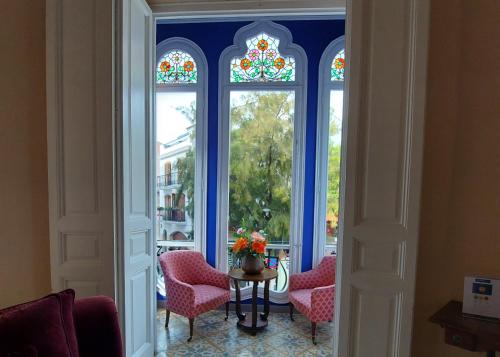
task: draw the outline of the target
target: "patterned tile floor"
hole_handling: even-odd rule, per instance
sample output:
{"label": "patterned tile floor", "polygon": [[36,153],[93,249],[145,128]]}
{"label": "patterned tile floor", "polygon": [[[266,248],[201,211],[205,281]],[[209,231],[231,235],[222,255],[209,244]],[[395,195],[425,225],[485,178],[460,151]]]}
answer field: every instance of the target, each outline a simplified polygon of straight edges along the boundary
{"label": "patterned tile floor", "polygon": [[195,319],[193,340],[188,343],[189,331],[189,326],[187,318],[171,313],[168,331],[164,328],[165,318],[165,309],[159,309],[157,316],[157,357],[176,356],[197,356],[210,357],[214,356],[229,357],[250,357],[255,356],[264,357],[268,356],[273,357],[298,356],[310,357],[317,356],[333,356],[333,323],[324,322],[318,324],[316,335],[317,345],[313,345],[311,339],[310,322],[303,316],[298,313],[295,314],[295,322],[290,321],[288,313],[270,313],[268,327],[263,331],[252,336],[236,327],[237,318],[234,311],[230,312],[228,321],[224,321],[225,311],[212,311],[204,314]]}

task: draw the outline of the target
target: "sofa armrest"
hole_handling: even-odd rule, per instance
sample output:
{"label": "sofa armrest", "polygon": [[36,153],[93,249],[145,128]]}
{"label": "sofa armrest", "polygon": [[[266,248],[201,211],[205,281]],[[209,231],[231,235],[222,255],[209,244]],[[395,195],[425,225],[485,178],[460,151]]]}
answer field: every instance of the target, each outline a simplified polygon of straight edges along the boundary
{"label": "sofa armrest", "polygon": [[121,335],[117,310],[114,302],[111,298],[103,296],[98,296],[94,297],[84,298],[75,301],[74,312],[74,320],[80,355],[80,357],[122,357],[123,353]]}

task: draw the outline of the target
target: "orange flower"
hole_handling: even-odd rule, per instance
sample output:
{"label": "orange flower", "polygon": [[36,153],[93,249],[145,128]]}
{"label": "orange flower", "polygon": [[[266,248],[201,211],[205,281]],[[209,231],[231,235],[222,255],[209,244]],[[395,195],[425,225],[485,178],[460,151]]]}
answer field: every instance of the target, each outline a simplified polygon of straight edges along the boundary
{"label": "orange flower", "polygon": [[241,60],[240,65],[242,69],[246,71],[247,70],[250,68],[251,64],[250,60],[249,60],[245,58]]}
{"label": "orange flower", "polygon": [[252,244],[252,248],[255,252],[259,254],[263,254],[265,253],[266,243],[264,242],[258,241],[254,241]]}
{"label": "orange flower", "polygon": [[337,69],[343,69],[345,66],[345,60],[342,58],[338,58],[336,59],[334,64]]}
{"label": "orange flower", "polygon": [[167,61],[163,61],[162,63],[161,61],[160,68],[162,72],[168,72],[170,70],[171,66],[169,62]]}
{"label": "orange flower", "polygon": [[266,39],[262,39],[258,42],[257,46],[259,50],[263,51],[267,50],[268,46],[268,41],[264,40]]}
{"label": "orange flower", "polygon": [[284,67],[285,65],[285,60],[282,58],[281,57],[277,58],[274,62],[274,66],[278,69],[280,69]]}
{"label": "orange flower", "polygon": [[193,71],[195,65],[194,64],[192,61],[186,61],[183,66],[186,72],[190,72]]}
{"label": "orange flower", "polygon": [[234,244],[232,249],[234,253],[237,253],[244,249],[248,246],[248,243],[246,239],[244,238],[238,238]]}

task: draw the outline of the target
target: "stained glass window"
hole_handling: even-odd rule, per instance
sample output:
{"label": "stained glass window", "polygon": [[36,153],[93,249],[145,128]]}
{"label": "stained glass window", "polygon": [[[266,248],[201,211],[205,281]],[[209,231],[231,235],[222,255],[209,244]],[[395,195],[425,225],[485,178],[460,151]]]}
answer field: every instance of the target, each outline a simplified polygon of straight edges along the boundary
{"label": "stained glass window", "polygon": [[265,33],[262,33],[254,37],[247,39],[247,51],[243,57],[236,57],[231,60],[231,65],[230,82],[236,83],[243,82],[286,82],[295,81],[295,61],[294,57],[283,57],[278,50],[280,40]]}
{"label": "stained glass window", "polygon": [[341,49],[335,56],[332,62],[331,69],[331,80],[334,81],[342,81],[344,80],[345,58],[345,53],[344,49]]}
{"label": "stained glass window", "polygon": [[197,69],[195,61],[191,55],[181,50],[173,50],[168,52],[162,57],[158,63],[156,74],[156,82],[160,84],[192,83],[197,83]]}

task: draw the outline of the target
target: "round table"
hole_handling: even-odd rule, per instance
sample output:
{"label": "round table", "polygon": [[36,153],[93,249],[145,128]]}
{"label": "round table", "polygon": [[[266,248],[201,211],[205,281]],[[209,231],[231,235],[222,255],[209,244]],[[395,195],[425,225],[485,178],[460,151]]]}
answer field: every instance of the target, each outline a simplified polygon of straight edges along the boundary
{"label": "round table", "polygon": [[[264,329],[268,323],[267,319],[269,314],[269,293],[270,281],[276,278],[278,274],[276,270],[266,268],[259,274],[245,274],[242,269],[233,269],[229,272],[229,276],[234,282],[236,293],[236,313],[238,317],[237,327],[238,327],[255,335],[257,331]],[[246,281],[253,282],[252,299],[252,314],[251,319],[246,319],[246,314],[242,314],[241,309],[241,296],[239,284],[239,281]],[[260,315],[260,319],[257,318],[257,300],[258,284],[263,281],[265,282],[264,291],[264,311]]]}

